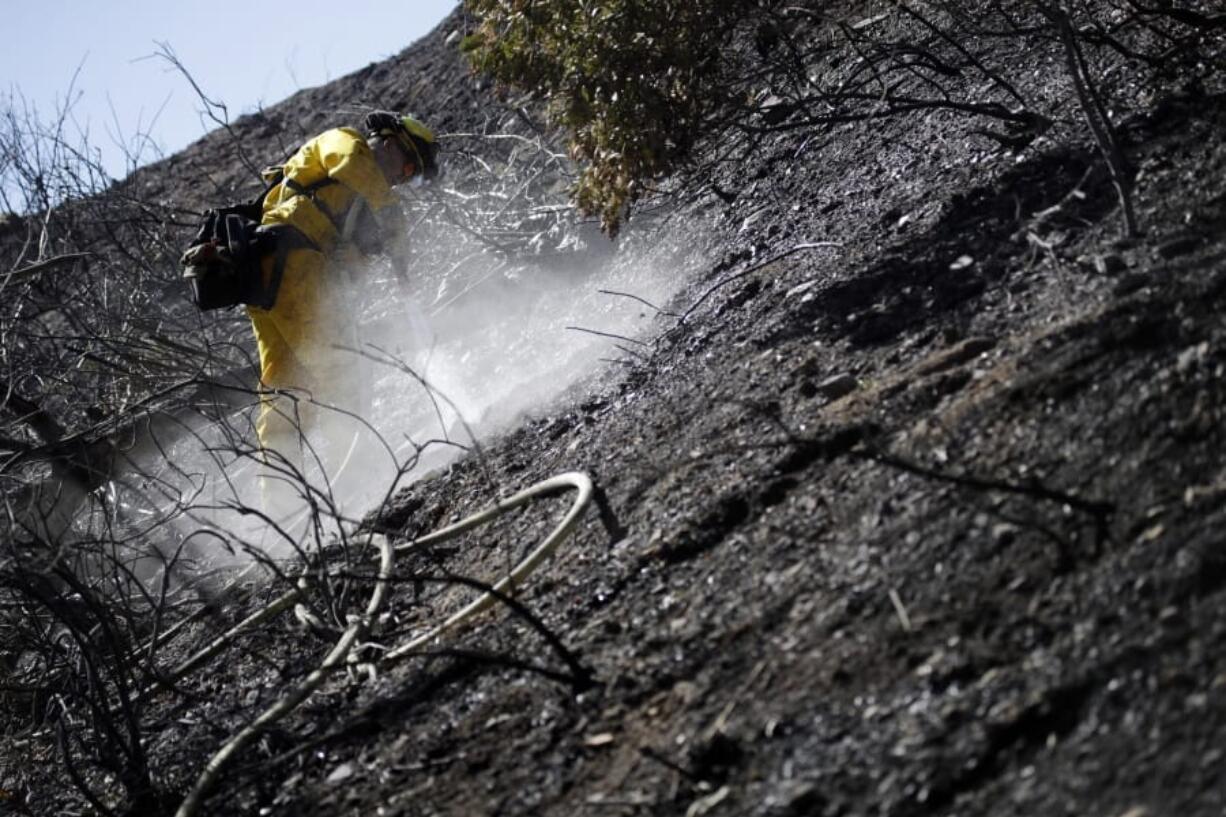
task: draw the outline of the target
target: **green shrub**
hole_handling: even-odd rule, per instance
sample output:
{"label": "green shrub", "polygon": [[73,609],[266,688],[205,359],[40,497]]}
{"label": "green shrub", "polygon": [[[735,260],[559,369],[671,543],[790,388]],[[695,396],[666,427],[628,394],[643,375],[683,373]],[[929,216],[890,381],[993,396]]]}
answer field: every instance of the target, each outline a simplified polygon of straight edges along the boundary
{"label": "green shrub", "polygon": [[735,62],[725,58],[732,32],[756,5],[752,0],[465,0],[480,23],[463,44],[474,66],[503,84],[532,91],[545,101],[551,121],[568,129],[570,154],[582,169],[572,194],[582,212],[599,215],[605,230],[615,235],[630,206],[648,190],[652,181],[674,171],[728,103]]}

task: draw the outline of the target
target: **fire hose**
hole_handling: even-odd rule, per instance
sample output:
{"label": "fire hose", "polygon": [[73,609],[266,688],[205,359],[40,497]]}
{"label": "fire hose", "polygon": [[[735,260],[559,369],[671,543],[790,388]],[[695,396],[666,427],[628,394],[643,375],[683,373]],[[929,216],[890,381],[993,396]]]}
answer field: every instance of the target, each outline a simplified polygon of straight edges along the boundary
{"label": "fire hose", "polygon": [[[385,666],[402,659],[479,615],[530,575],[572,533],[593,495],[592,481],[586,474],[571,471],[540,482],[467,518],[418,539],[393,547],[385,535],[369,534],[366,543],[379,549],[379,569],[371,596],[362,614],[350,616],[344,631],[318,667],[292,689],[231,738],[212,756],[176,813],[176,817],[194,817],[228,761],[270,726],[288,715],[321,686],[333,672],[346,664],[355,645],[365,640],[385,601],[397,556],[452,539],[461,534],[488,523],[510,511],[536,499],[572,488],[578,492],[568,512],[543,540],[489,590],[427,632],[387,652],[374,666]],[[310,589],[310,582],[300,581],[295,589],[285,593],[226,632],[174,669],[165,682],[170,684],[199,667],[232,644],[241,633],[304,601]]]}

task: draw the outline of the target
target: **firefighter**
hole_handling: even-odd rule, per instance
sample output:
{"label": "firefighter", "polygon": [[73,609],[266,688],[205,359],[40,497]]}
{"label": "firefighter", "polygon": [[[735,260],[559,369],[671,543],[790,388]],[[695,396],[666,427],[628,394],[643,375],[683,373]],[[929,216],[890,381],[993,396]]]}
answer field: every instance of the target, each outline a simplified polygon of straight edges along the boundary
{"label": "firefighter", "polygon": [[[379,111],[365,115],[362,129],[333,128],[308,141],[283,165],[281,181],[268,191],[263,204],[261,226],[288,226],[294,243],[265,257],[262,266],[265,286],[276,290],[272,307],[247,306],[259,352],[262,398],[256,430],[267,465],[284,476],[276,479],[284,488],[273,487],[266,473],[261,485],[266,506],[282,505],[272,494],[284,494],[293,481],[282,478],[302,471],[304,434],[319,425],[321,406],[360,413],[367,384],[359,381],[361,368],[353,353],[358,318],[349,302],[362,255],[393,254],[393,266],[403,276],[403,264],[396,256],[403,222],[392,187],[417,179],[429,180],[438,173],[437,143],[432,131],[411,117]],[[324,445],[333,450],[333,465],[339,438],[333,435]]]}

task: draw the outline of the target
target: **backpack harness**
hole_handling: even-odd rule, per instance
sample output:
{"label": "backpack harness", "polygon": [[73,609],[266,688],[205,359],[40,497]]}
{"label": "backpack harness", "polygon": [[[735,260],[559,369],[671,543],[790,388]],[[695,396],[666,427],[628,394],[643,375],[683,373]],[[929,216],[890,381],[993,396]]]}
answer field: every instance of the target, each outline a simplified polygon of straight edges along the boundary
{"label": "backpack harness", "polygon": [[[281,182],[294,195],[308,196],[334,225],[338,225],[338,219],[328,206],[314,194],[319,190],[337,182],[329,176],[307,186],[285,177],[283,167],[277,167],[268,174],[269,183],[261,194],[248,202],[207,210],[199,231],[180,261],[184,269],[183,276],[190,283],[192,301],[200,310],[211,310],[245,304],[270,310],[275,303],[284,273],[285,261],[290,250],[302,248],[319,250],[318,245],[296,227],[287,224],[261,225],[264,202],[268,194]],[[263,279],[261,262],[269,253],[274,255],[273,273],[267,286]]]}

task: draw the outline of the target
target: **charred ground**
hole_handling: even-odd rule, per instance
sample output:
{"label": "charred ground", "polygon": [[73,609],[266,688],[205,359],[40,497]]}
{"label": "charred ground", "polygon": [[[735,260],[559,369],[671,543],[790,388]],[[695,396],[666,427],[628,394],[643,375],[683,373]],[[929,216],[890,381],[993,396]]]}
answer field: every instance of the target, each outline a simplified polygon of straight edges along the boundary
{"label": "charred ground", "polygon": [[[1212,815],[1226,808],[1226,592],[1226,445],[1226,94],[1171,79],[1119,128],[1140,178],[1135,197],[1144,235],[1121,240],[1116,198],[1099,156],[1068,108],[1052,133],[1013,153],[947,112],[775,137],[712,183],[719,190],[669,213],[658,229],[690,230],[713,263],[668,307],[686,319],[660,315],[640,360],[592,375],[572,396],[402,495],[382,524],[414,537],[558,471],[587,470],[603,490],[602,507],[520,596],[593,674],[579,686],[506,665],[505,657],[566,670],[541,638],[506,613],[489,616],[436,653],[364,683],[337,679],[232,766],[208,808],[215,814],[619,814],[688,815],[987,814]],[[185,789],[216,745],[315,664],[327,649],[278,624],[264,629],[160,712],[147,735],[150,757],[168,790]],[[472,126],[495,103],[445,42],[456,19],[399,57],[235,124],[242,142],[309,133],[327,124],[318,112],[356,100],[413,109],[453,130]],[[474,573],[541,538],[564,502],[519,514],[451,551],[423,556],[433,568]],[[155,170],[204,174],[229,142],[219,133]],[[419,584],[405,584],[394,602],[405,623],[423,615]],[[1058,71],[1050,65],[1032,72],[1033,93],[1058,93]],[[216,178],[219,192],[241,188],[238,166]],[[842,246],[789,251],[822,240]]]}

